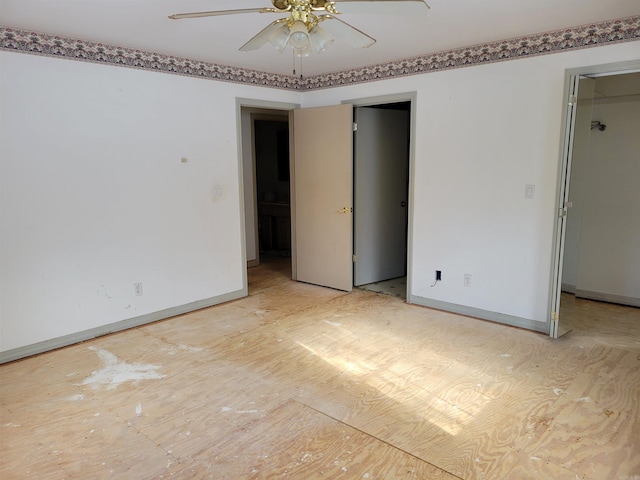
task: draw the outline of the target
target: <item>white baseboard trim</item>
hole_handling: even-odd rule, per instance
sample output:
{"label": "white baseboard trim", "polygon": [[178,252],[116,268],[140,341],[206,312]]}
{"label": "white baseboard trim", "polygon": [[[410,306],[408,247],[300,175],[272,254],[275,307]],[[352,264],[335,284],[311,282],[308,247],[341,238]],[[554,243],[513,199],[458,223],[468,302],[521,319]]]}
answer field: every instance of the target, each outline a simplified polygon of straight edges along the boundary
{"label": "white baseboard trim", "polygon": [[576,291],[576,286],[574,285],[562,283],[561,286],[561,291],[564,292],[568,293],[573,294],[575,295]]}
{"label": "white baseboard trim", "polygon": [[549,322],[542,322],[504,314],[466,306],[451,303],[417,296],[411,296],[411,303],[427,307],[490,321],[517,327],[542,333],[549,334]]}
{"label": "white baseboard trim", "polygon": [[247,295],[246,289],[240,290],[174,307],[105,325],[21,347],[0,352],[0,364],[17,360],[102,336],[176,316],[241,298]]}
{"label": "white baseboard trim", "polygon": [[623,305],[636,307],[640,307],[640,298],[634,297],[630,297],[612,294],[576,289],[575,294],[577,298],[580,298],[605,302]]}

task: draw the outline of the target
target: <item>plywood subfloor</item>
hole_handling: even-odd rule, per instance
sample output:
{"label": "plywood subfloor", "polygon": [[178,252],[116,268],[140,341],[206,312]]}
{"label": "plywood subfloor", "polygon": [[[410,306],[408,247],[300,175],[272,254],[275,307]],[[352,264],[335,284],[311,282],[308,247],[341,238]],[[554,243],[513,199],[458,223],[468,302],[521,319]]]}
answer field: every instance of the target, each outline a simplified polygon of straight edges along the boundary
{"label": "plywood subfloor", "polygon": [[560,339],[406,304],[400,298],[359,290],[348,293],[288,281],[288,262],[281,260],[249,270],[250,297],[1,366],[0,478],[49,478],[376,479],[621,479],[640,474],[640,310],[591,302],[574,304],[573,331]]}

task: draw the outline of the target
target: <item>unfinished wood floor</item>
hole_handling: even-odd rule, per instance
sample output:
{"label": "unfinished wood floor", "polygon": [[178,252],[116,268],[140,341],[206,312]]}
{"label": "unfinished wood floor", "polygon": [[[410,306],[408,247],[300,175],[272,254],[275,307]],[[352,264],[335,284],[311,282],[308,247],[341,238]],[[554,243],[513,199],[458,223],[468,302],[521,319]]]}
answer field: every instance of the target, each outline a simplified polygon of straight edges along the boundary
{"label": "unfinished wood floor", "polygon": [[405,304],[399,298],[358,290],[349,294],[290,281],[283,261],[250,269],[250,297],[1,366],[0,478],[255,479],[565,479],[640,479],[640,310],[579,300],[568,306],[579,313],[572,332],[556,342],[543,335]]}

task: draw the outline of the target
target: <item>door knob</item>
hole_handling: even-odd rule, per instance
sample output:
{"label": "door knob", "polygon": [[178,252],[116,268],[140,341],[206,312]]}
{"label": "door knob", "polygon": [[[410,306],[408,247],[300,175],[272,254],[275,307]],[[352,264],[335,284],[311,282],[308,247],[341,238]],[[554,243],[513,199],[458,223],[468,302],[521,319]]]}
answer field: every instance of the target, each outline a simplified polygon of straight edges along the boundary
{"label": "door knob", "polygon": [[344,208],[338,211],[338,213],[350,213],[351,209],[348,207],[344,207]]}
{"label": "door knob", "polygon": [[405,207],[406,206],[406,202],[404,201],[403,200],[400,204],[401,207]]}

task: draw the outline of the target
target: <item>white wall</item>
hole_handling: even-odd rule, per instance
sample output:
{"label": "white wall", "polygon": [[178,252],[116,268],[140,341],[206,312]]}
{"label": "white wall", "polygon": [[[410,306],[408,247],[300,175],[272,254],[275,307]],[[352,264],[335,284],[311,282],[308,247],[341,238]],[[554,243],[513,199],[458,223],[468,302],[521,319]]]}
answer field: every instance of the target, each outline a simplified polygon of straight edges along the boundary
{"label": "white wall", "polygon": [[[344,100],[411,91],[417,91],[415,154],[412,207],[413,232],[410,269],[412,273],[411,294],[414,300],[468,307],[474,311],[508,316],[511,321],[542,330],[548,316],[558,172],[565,69],[637,59],[639,45],[635,42],[479,66],[308,93],[304,98],[304,106],[335,104]],[[524,198],[526,184],[535,184],[535,198],[531,201]],[[443,280],[431,289],[436,269],[442,270]],[[464,287],[464,274],[472,274],[472,287]]]}
{"label": "white wall", "polygon": [[[288,92],[79,62],[0,52],[2,75],[0,134],[0,268],[0,348],[2,352],[193,302],[240,292],[244,288],[243,220],[235,97],[304,104],[308,106],[335,104],[347,99],[417,91],[414,186],[412,205],[411,297],[455,304],[543,323],[547,317],[565,68],[638,59],[637,42],[305,93]],[[524,200],[524,184],[536,184],[535,200]],[[443,281],[431,289],[435,269],[443,270]],[[132,283],[143,282],[144,296],[135,298]],[[472,287],[463,287],[463,274],[473,274]],[[213,199],[213,185],[222,187],[222,198]]]}
{"label": "white wall", "polygon": [[577,293],[582,296],[630,302],[640,306],[640,138],[640,96],[632,98],[596,100],[593,109],[593,119],[608,125],[605,131],[591,130],[588,161],[583,164],[581,189],[585,194],[576,201],[582,201],[579,257],[576,288]]}
{"label": "white wall", "polygon": [[[123,68],[19,54],[0,52],[2,75],[0,246],[1,275],[0,352],[11,350],[182,305],[243,292],[245,266],[243,247],[241,197],[235,96],[283,101],[298,100],[300,94]],[[134,282],[143,282],[143,296],[134,296]],[[222,197],[214,197],[214,186],[220,186]]]}

